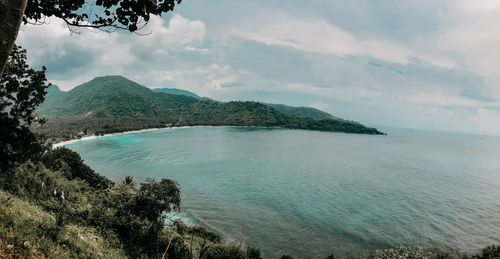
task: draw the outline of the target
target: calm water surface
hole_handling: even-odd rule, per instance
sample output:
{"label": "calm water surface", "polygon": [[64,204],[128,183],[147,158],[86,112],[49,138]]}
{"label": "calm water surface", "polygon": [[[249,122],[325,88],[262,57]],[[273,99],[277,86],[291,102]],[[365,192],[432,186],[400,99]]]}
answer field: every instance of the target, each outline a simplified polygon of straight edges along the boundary
{"label": "calm water surface", "polygon": [[175,179],[180,183],[182,194],[183,218],[192,224],[202,224],[221,234],[227,239],[259,247],[266,257],[276,257],[284,253],[313,257],[325,256],[332,251],[337,254],[369,252],[374,249],[405,245],[472,251],[500,241],[500,139],[493,137],[420,131],[389,130],[389,136],[375,136],[292,130],[221,127],[197,127],[160,130],[111,136],[77,142],[67,146],[79,153],[97,171],[116,181],[128,173],[141,182],[147,177]]}

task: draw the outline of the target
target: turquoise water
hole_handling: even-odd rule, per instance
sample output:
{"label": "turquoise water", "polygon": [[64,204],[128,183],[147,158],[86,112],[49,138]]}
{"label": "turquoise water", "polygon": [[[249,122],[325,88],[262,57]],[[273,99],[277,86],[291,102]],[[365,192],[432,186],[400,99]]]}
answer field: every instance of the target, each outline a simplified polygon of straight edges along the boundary
{"label": "turquoise water", "polygon": [[266,257],[276,257],[284,253],[313,257],[325,256],[332,251],[338,254],[353,254],[366,253],[374,249],[406,245],[466,251],[472,251],[500,241],[500,139],[492,137],[419,131],[388,130],[389,136],[373,136],[296,130],[225,127],[196,127],[161,130],[110,136],[73,143],[67,146],[79,153],[97,171],[116,181],[128,173],[140,181],[147,177],[176,179],[181,186],[183,212],[180,216],[190,223],[205,225],[232,241],[246,243],[260,248]]}

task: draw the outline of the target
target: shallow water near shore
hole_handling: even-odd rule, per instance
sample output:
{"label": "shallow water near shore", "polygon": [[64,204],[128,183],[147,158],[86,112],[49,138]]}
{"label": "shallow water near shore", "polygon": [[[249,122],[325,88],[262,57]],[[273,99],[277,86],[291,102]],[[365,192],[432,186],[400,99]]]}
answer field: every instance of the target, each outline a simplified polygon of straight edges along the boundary
{"label": "shallow water near shore", "polygon": [[410,130],[388,130],[389,136],[375,136],[298,130],[225,127],[196,127],[192,128],[173,128],[108,136],[70,143],[66,146],[77,151],[92,168],[115,181],[128,174],[141,181],[148,177],[173,179],[179,182],[182,193],[183,217],[190,223],[204,225],[221,234],[227,239],[260,248],[264,256],[273,258],[285,253],[298,256],[323,257],[332,252],[339,254],[353,254],[368,253],[374,249],[406,245],[465,251],[473,251],[500,241],[500,138],[485,136]]}

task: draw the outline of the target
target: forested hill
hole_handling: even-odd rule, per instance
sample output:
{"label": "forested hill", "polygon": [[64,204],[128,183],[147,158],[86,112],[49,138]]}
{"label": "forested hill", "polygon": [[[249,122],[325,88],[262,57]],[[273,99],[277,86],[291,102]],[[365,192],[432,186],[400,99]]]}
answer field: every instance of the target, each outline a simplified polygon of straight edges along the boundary
{"label": "forested hill", "polygon": [[204,125],[215,125],[277,127],[342,132],[364,134],[383,134],[376,129],[366,127],[361,124],[332,117],[327,119],[307,118],[290,112],[294,108],[286,106],[272,107],[263,103],[253,102],[229,102],[225,103],[178,94],[170,94],[162,92],[156,92],[121,76],[106,76],[97,78],[78,86],[67,92],[60,91],[55,85],[48,89],[45,102],[37,110],[38,114],[49,118],[48,123],[38,130],[53,137],[72,138],[84,135],[101,134],[154,127]]}
{"label": "forested hill", "polygon": [[[308,118],[317,120],[328,119],[338,119],[338,118],[326,112],[310,107],[295,107],[282,104],[263,103],[277,110],[282,113],[293,116],[303,118]],[[201,97],[195,93],[185,90],[174,88],[156,88],[152,90],[156,92],[161,92],[180,95],[190,96],[199,99],[203,99],[210,100],[205,97]]]}

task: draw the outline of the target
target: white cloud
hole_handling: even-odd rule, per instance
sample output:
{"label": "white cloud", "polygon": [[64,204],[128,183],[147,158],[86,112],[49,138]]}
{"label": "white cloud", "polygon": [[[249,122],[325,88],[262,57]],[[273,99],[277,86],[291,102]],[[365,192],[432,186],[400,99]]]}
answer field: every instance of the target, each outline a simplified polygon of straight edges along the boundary
{"label": "white cloud", "polygon": [[173,14],[166,27],[165,20],[158,16],[152,16],[148,25],[138,33],[148,33],[148,35],[137,38],[143,43],[149,43],[157,45],[170,44],[174,43],[187,44],[194,42],[203,40],[206,32],[205,24],[201,21],[197,20],[190,20],[183,17],[179,14]]}
{"label": "white cloud", "polygon": [[185,48],[186,51],[197,52],[207,52],[210,50],[207,48],[197,48],[189,46]]}
{"label": "white cloud", "polygon": [[[407,98],[407,100],[416,103],[427,104],[431,104],[443,106],[453,106],[474,107],[481,107],[485,106],[485,103],[471,99],[460,96],[448,95],[443,94],[439,92],[435,92],[433,93],[419,93],[411,96]],[[492,105],[490,102],[488,105]]]}
{"label": "white cloud", "polygon": [[235,76],[225,76],[227,77],[222,77],[211,80],[208,84],[209,87],[217,90],[221,90],[222,89],[224,84],[228,84],[235,83],[237,82]]}
{"label": "white cloud", "polygon": [[358,88],[354,89],[350,87],[346,86],[330,87],[320,87],[312,85],[302,84],[287,84],[285,90],[300,92],[308,94],[316,94],[324,97],[328,97],[336,99],[352,101],[357,100],[363,100],[370,99],[374,100],[382,97],[382,93],[371,89],[365,88]]}
{"label": "white cloud", "polygon": [[453,52],[457,56],[463,59],[467,68],[484,77],[492,88],[496,97],[500,98],[500,73],[498,69],[500,66],[500,32],[497,28],[500,23],[500,1],[492,0],[477,1],[459,0],[450,0],[446,2],[446,11],[442,13],[441,19],[442,23],[441,27],[438,33],[434,36],[437,42],[437,48],[442,51]]}
{"label": "white cloud", "polygon": [[47,65],[50,81],[67,90],[96,76],[115,74],[120,74],[133,79],[142,79],[143,72],[155,70],[162,65],[151,59],[156,58],[163,62],[168,59],[168,49],[192,51],[205,51],[194,47],[204,39],[206,31],[205,24],[201,21],[187,19],[178,14],[173,14],[169,21],[165,21],[161,17],[153,16],[147,26],[139,32],[148,35],[144,36],[122,32],[108,33],[96,30],[83,29],[77,34],[71,34],[67,26],[62,20],[55,18],[50,18],[50,24],[38,26],[27,26],[18,36],[17,43],[28,49],[28,57],[31,64],[36,66]]}
{"label": "white cloud", "polygon": [[160,68],[149,71],[141,76],[145,78],[152,78],[153,81],[149,82],[148,86],[153,88],[160,87],[164,87],[163,84],[167,81],[176,86],[175,87],[192,91],[202,96],[210,97],[214,97],[219,94],[231,91],[231,89],[225,88],[223,86],[224,84],[237,83],[239,71],[234,71],[230,66],[213,63],[206,66],[200,66],[196,67],[171,70],[163,70]]}
{"label": "white cloud", "polygon": [[448,58],[422,53],[418,53],[410,48],[388,40],[372,38],[364,39],[359,38],[354,35],[335,26],[324,19],[320,18],[301,18],[291,17],[283,13],[269,12],[264,12],[259,14],[251,19],[252,23],[247,23],[243,25],[243,29],[239,29],[232,31],[236,35],[248,39],[271,45],[280,45],[289,46],[300,50],[338,55],[342,56],[349,55],[366,55],[386,61],[404,64],[409,63],[410,58],[416,57],[434,65],[448,68],[455,67],[454,62]]}

